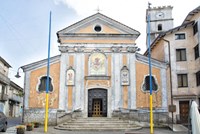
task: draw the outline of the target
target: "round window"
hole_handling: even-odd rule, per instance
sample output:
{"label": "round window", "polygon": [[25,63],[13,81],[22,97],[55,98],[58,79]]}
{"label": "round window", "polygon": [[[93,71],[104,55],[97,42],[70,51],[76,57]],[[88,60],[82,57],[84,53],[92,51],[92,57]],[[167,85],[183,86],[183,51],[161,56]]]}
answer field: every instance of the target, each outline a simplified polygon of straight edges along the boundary
{"label": "round window", "polygon": [[94,29],[96,32],[100,32],[102,30],[101,26],[97,25],[94,27]]}

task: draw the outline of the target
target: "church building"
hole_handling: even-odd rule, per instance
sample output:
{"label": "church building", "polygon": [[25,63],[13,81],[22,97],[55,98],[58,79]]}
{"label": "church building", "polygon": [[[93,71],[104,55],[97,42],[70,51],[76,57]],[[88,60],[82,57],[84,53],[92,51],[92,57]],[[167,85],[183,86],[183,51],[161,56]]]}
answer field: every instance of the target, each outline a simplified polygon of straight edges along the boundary
{"label": "church building", "polygon": [[[125,112],[130,113],[131,111],[140,112],[149,111],[149,68],[148,57],[145,56],[138,53],[140,45],[136,46],[136,41],[140,34],[137,30],[131,28],[119,22],[100,13],[95,14],[90,16],[57,32],[57,37],[60,44],[58,47],[61,54],[50,58],[50,72],[49,95],[49,122],[53,124],[57,122],[58,113],[74,113],[79,112],[79,117],[83,118],[104,117],[110,118],[114,116],[119,116]],[[47,75],[47,58],[27,65],[22,66],[25,76],[24,116],[25,122],[37,121],[44,122],[45,103],[45,95]],[[154,112],[159,112],[168,113],[168,96],[167,63],[152,59],[152,76],[153,102]]]}

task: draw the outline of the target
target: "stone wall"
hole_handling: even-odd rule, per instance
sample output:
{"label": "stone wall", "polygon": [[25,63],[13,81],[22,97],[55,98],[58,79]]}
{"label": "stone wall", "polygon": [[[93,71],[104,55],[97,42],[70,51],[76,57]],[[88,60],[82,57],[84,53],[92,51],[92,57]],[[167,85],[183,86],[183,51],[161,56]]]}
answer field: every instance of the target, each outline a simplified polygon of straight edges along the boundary
{"label": "stone wall", "polygon": [[[41,122],[39,123],[44,124],[45,114],[45,109],[33,108],[35,109],[25,109],[24,112],[24,121],[25,123],[30,122]],[[48,120],[48,125],[57,125],[57,110],[53,109],[49,109]]]}
{"label": "stone wall", "polygon": [[[143,127],[148,126],[149,126],[150,118],[150,114],[149,110],[128,110],[121,109],[113,111],[112,117],[118,117],[122,119],[133,121],[140,123],[140,125],[145,126]],[[158,111],[154,110],[156,111],[153,111],[153,121],[155,126],[165,126],[169,124],[169,117],[168,112]]]}
{"label": "stone wall", "polygon": [[[72,119],[73,118],[83,117],[82,116],[82,111],[76,110],[73,112],[66,113],[64,110],[50,109],[49,108],[48,121],[48,125],[54,125],[54,126],[65,122]],[[33,108],[35,109],[28,109],[24,110],[24,121],[25,123],[32,122],[38,122],[42,124],[44,124],[45,116],[45,109]]]}

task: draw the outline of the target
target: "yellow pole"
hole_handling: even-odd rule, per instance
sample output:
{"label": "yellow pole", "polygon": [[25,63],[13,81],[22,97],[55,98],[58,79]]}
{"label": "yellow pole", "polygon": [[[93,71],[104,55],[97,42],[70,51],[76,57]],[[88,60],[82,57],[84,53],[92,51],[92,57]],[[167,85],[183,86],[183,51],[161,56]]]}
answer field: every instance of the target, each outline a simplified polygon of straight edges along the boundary
{"label": "yellow pole", "polygon": [[152,106],[153,108],[152,104],[153,106],[152,99],[152,93],[150,96],[150,134],[153,134],[153,113],[152,110],[153,112]]}
{"label": "yellow pole", "polygon": [[[148,50],[149,64],[149,83],[150,97],[150,134],[153,134],[153,111],[152,106],[153,108],[152,104],[153,106],[152,101],[152,91],[153,93],[152,88],[152,76],[151,61],[151,49],[150,40],[151,42],[150,37],[150,16],[149,12],[147,17],[148,27],[148,43],[147,41],[148,45]],[[150,11],[151,6],[150,8],[151,3],[148,3],[148,8]]]}
{"label": "yellow pole", "polygon": [[49,95],[50,94],[46,93],[46,99],[45,112],[45,123],[44,132],[46,133],[47,132],[48,120],[48,105]]}
{"label": "yellow pole", "polygon": [[49,35],[48,50],[48,54],[47,69],[47,74],[46,89],[46,99],[45,110],[45,114],[44,129],[45,134],[47,132],[48,120],[48,108],[49,102],[48,104],[49,96],[49,81],[50,77],[49,79],[50,64],[50,43],[51,37],[50,39],[51,35],[51,10],[50,12],[49,27]]}

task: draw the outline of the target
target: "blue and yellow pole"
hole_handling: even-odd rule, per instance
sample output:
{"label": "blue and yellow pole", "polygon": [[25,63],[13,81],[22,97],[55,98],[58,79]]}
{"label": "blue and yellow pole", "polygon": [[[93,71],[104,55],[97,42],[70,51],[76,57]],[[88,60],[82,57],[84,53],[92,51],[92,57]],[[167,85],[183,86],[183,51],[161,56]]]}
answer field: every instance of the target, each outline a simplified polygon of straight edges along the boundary
{"label": "blue and yellow pole", "polygon": [[[148,42],[147,40],[148,46],[148,52],[149,66],[149,81],[150,85],[149,83],[150,87],[149,87],[150,89],[150,134],[153,134],[153,108],[152,99],[153,101],[152,92],[152,76],[151,61],[151,55],[150,40],[150,15],[148,12],[147,19],[148,33],[147,37],[148,35]],[[148,4],[148,9],[150,9],[150,3],[148,3],[149,5]]]}
{"label": "blue and yellow pole", "polygon": [[49,98],[49,72],[50,68],[49,70],[50,60],[50,48],[51,34],[51,12],[50,10],[49,25],[49,31],[48,46],[48,55],[47,70],[47,74],[46,89],[46,97],[45,112],[45,120],[44,125],[45,123],[44,129],[45,134],[47,132],[48,120],[48,106],[49,102],[48,104]]}

